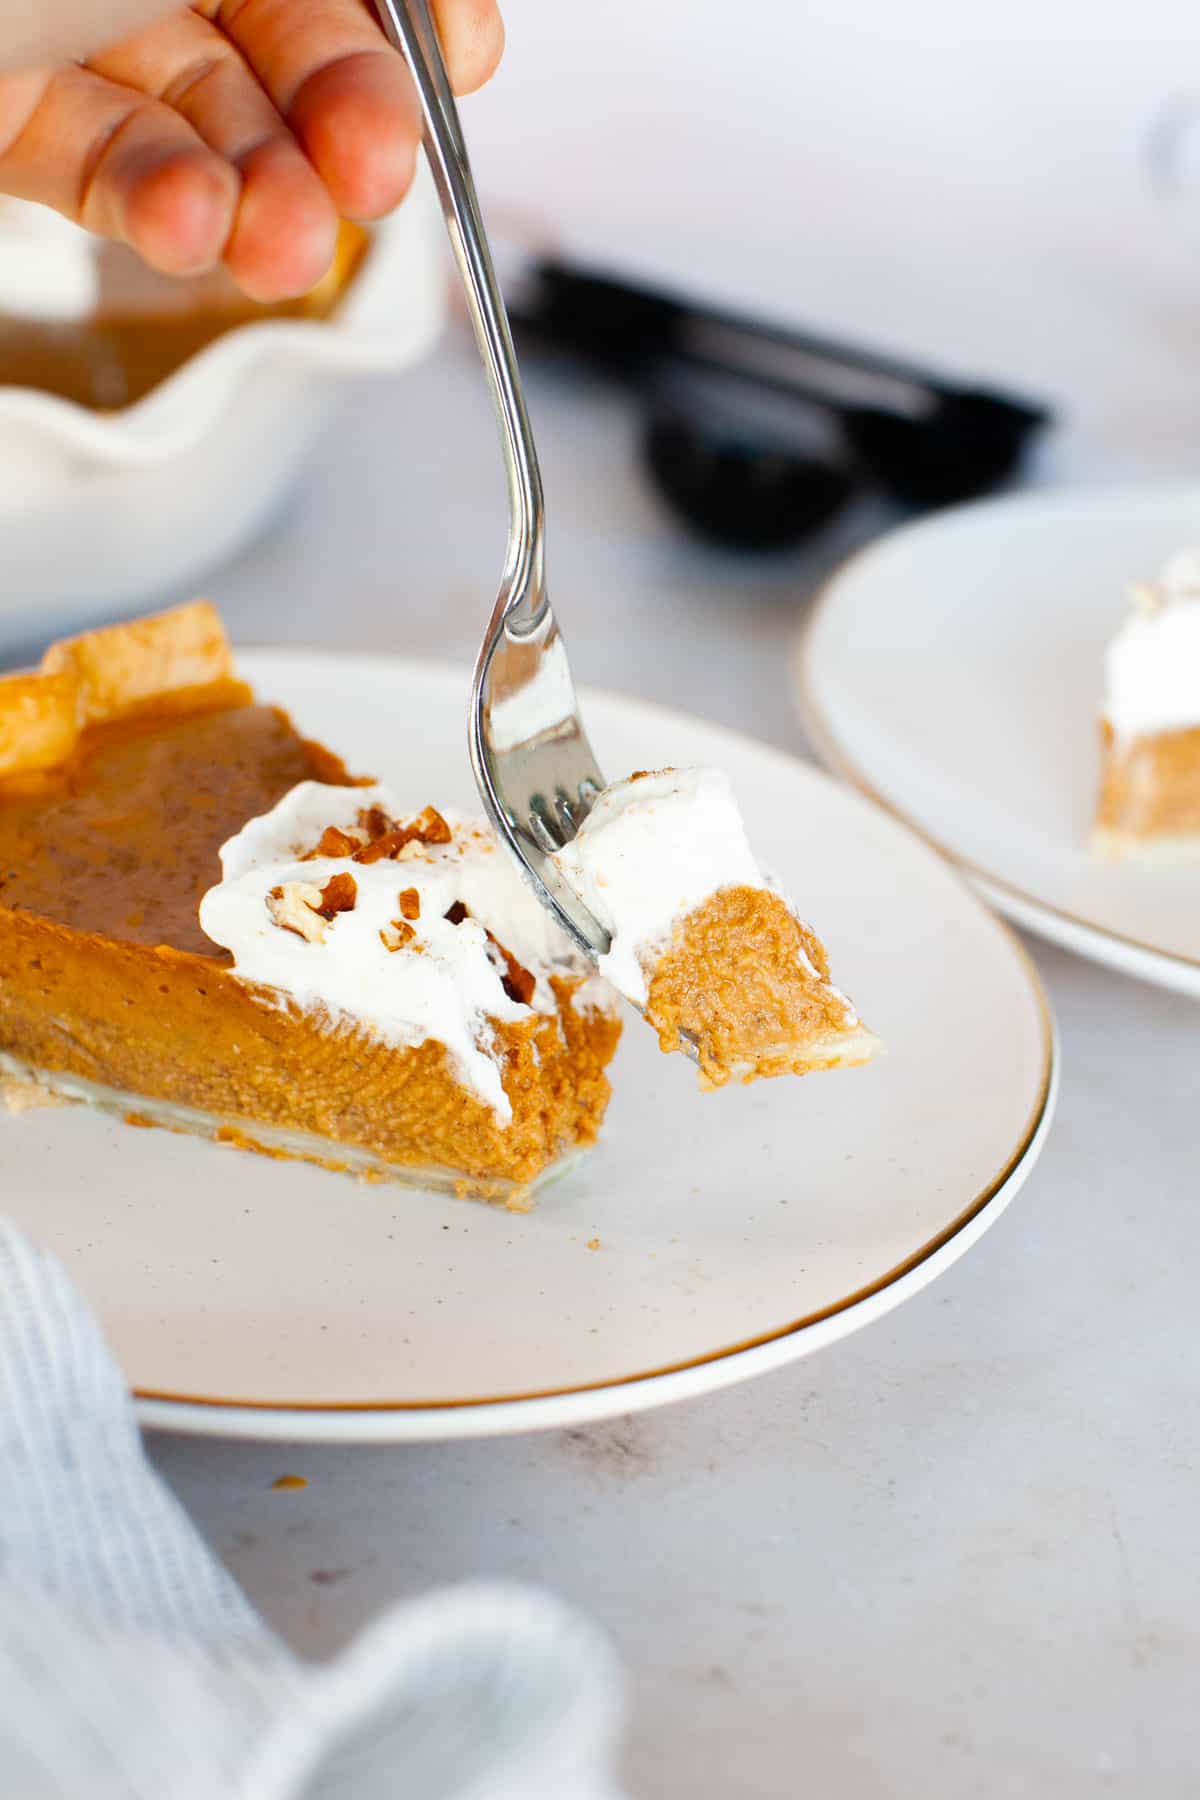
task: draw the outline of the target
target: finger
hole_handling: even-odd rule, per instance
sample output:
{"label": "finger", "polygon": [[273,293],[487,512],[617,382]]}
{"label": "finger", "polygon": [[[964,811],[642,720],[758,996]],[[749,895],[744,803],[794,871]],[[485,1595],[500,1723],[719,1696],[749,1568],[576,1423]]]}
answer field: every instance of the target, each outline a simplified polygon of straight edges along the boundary
{"label": "finger", "polygon": [[44,76],[0,79],[0,117],[10,122],[0,144],[0,191],[47,204],[97,233],[129,243],[154,267],[171,274],[198,273],[218,262],[233,225],[241,188],[236,171],[204,143],[192,127],[168,106],[115,85],[71,64]]}
{"label": "finger", "polygon": [[505,34],[502,18],[494,0],[432,0],[439,37],[455,93],[468,94],[483,86],[495,72],[504,50]]}
{"label": "finger", "polygon": [[230,36],[312,161],[341,213],[354,218],[377,218],[399,203],[412,181],[421,127],[415,92],[402,58],[388,46],[365,0],[197,0],[201,10]]}
{"label": "finger", "polygon": [[91,60],[93,71],[164,102],[187,121],[211,149],[234,165],[241,177],[241,196],[223,258],[243,290],[258,300],[276,301],[306,292],[322,277],[332,259],[337,235],[337,213],[325,186],[240,53],[216,27],[188,9]]}

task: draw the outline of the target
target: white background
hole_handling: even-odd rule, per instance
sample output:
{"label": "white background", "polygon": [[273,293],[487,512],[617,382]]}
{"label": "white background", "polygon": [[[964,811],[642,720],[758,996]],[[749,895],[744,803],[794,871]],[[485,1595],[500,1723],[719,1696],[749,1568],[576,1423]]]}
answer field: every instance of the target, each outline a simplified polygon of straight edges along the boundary
{"label": "white background", "polygon": [[514,0],[508,9],[510,52],[501,80],[471,104],[470,125],[483,187],[496,201],[523,208],[577,253],[686,282],[695,289],[944,360],[964,373],[1009,378],[1070,402],[1081,442],[1115,466],[1194,453],[1194,360],[1200,351],[1200,156],[1180,159],[1196,178],[1190,200],[1165,201],[1151,176],[1151,143],[1180,106],[1200,119],[1200,29],[1193,9],[1174,0],[863,0],[798,5],[795,0],[631,0],[595,8],[574,0]]}

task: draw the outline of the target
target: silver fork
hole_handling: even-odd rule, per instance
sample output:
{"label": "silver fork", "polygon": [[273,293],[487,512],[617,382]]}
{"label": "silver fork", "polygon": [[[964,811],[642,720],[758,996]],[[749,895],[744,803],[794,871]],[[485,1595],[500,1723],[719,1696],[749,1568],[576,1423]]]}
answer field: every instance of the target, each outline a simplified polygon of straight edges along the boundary
{"label": "silver fork", "polygon": [[489,819],[539,897],[578,946],[593,959],[610,949],[609,933],[565,883],[548,857],[573,838],[605,783],[583,728],[565,648],[545,589],[544,490],[509,325],[477,199],[462,128],[427,0],[374,0],[386,35],[406,59],[415,80],[424,119],[425,144],[501,427],[509,490],[510,530],[500,590],[474,670],[468,743],[477,785]]}

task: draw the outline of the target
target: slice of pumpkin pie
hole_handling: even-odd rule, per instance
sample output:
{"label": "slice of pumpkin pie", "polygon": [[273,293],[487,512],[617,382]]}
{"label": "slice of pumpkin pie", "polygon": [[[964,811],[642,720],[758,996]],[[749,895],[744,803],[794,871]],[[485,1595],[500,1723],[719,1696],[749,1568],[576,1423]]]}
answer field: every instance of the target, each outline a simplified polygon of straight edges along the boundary
{"label": "slice of pumpkin pie", "polygon": [[554,856],[564,877],[611,935],[611,949],[598,963],[605,978],[641,1010],[657,1032],[663,1051],[684,1050],[695,1056],[705,1088],[865,1063],[883,1047],[860,1020],[849,999],[832,984],[824,945],[764,872],[753,852],[729,780],[719,769],[699,768],[643,772],[603,790],[575,838]]}
{"label": "slice of pumpkin pie", "polygon": [[382,786],[355,781],[334,753],[303,738],[281,710],[260,703],[237,679],[220,617],[201,602],[52,646],[37,673],[0,678],[0,1073],[55,1093],[238,1146],[522,1205],[530,1187],[596,1134],[610,1094],[605,1071],[620,1035],[611,995],[527,891],[483,824],[428,806],[413,810]]}
{"label": "slice of pumpkin pie", "polygon": [[1101,783],[1092,843],[1097,856],[1166,864],[1200,862],[1200,552],[1184,550],[1168,560],[1157,582],[1136,586],[1130,613],[1109,645],[1105,665],[1106,688],[1101,721]]}

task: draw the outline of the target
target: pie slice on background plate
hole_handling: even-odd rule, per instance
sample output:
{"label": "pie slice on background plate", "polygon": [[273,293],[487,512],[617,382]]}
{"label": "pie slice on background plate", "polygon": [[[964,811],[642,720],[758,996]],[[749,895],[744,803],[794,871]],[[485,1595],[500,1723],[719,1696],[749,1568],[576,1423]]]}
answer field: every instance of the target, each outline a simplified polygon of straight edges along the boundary
{"label": "pie slice on background plate", "polygon": [[1112,860],[1131,859],[1153,863],[1200,862],[1200,552],[1184,550],[1167,560],[1157,581],[1134,587],[1132,612],[1107,648],[1105,701],[1101,722],[1101,787],[1092,841],[1096,854]]}

